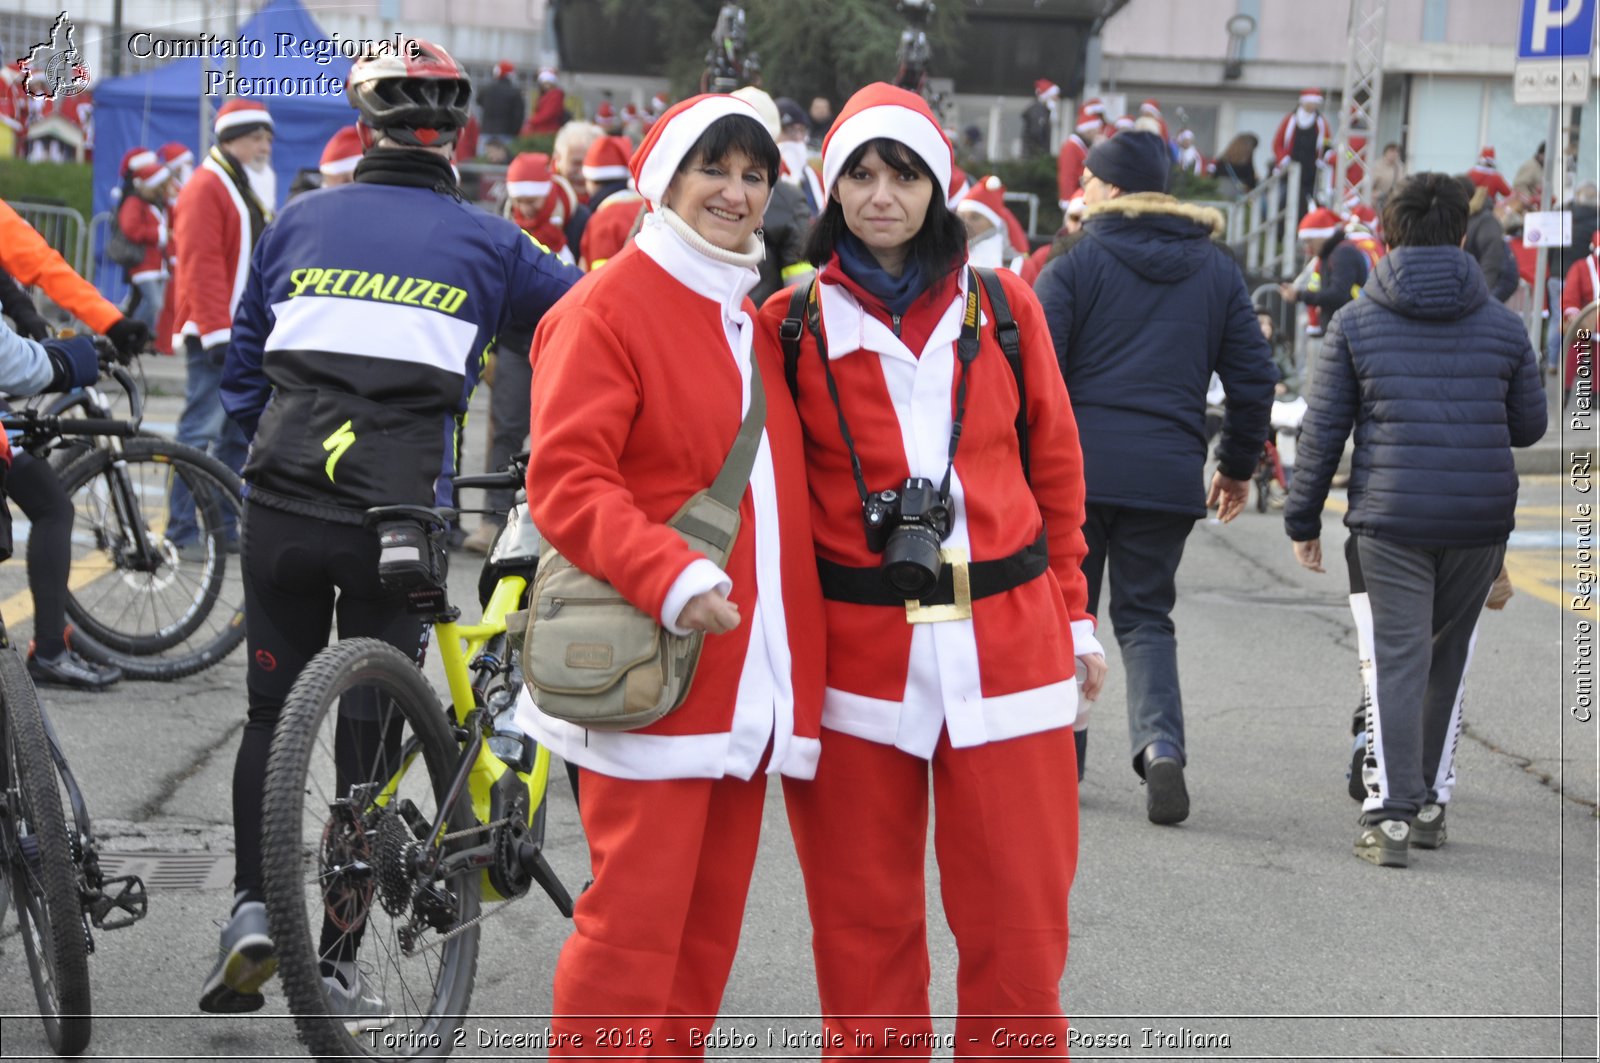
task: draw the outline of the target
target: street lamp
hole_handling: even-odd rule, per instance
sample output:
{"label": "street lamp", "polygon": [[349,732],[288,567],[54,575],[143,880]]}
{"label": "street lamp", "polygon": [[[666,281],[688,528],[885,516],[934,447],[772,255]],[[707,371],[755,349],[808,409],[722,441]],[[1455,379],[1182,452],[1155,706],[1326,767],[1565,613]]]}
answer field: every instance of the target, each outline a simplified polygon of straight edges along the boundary
{"label": "street lamp", "polygon": [[1225,80],[1236,80],[1242,75],[1244,42],[1256,30],[1256,21],[1251,15],[1240,13],[1230,17],[1225,26],[1229,39],[1224,74]]}

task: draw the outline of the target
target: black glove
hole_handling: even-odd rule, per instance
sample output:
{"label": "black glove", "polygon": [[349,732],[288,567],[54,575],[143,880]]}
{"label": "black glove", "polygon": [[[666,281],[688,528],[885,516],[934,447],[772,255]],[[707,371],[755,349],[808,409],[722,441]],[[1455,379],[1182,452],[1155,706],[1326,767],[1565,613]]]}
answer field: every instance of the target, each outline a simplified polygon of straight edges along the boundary
{"label": "black glove", "polygon": [[214,368],[222,369],[229,344],[226,342],[220,342],[205,348],[204,353],[210,365]]}
{"label": "black glove", "polygon": [[46,391],[62,391],[95,383],[99,376],[99,358],[92,338],[85,336],[77,336],[67,339],[46,339],[43,344],[53,372],[52,379]]}
{"label": "black glove", "polygon": [[129,359],[143,352],[150,342],[151,334],[149,327],[143,323],[124,317],[111,326],[106,332],[106,336],[111,340],[124,359]]}
{"label": "black glove", "polygon": [[36,313],[31,313],[25,310],[19,310],[11,316],[17,333],[36,341],[44,341],[50,334],[49,325],[45,319]]}

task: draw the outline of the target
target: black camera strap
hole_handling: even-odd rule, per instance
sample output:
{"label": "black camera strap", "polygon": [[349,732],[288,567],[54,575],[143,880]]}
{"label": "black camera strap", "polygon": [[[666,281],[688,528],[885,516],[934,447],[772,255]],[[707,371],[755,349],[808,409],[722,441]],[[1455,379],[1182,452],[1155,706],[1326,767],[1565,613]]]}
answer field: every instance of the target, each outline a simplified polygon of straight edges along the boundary
{"label": "black camera strap", "polygon": [[[829,395],[835,409],[842,438],[849,454],[853,477],[862,503],[866,505],[869,494],[855,444],[846,419],[831,366],[825,337],[820,326],[819,286],[815,280],[806,288],[797,288],[791,297],[790,314],[780,328],[780,337],[786,350],[786,375],[792,393],[797,394],[798,357],[798,332],[795,323],[802,320],[814,339],[822,364]],[[947,456],[947,467],[940,486],[940,495],[948,499],[953,473],[953,465],[960,439],[966,403],[968,370],[980,350],[978,280],[969,269],[969,281],[960,335],[956,348],[959,374],[956,389],[956,404]],[[789,357],[788,348],[795,346],[795,357]]]}

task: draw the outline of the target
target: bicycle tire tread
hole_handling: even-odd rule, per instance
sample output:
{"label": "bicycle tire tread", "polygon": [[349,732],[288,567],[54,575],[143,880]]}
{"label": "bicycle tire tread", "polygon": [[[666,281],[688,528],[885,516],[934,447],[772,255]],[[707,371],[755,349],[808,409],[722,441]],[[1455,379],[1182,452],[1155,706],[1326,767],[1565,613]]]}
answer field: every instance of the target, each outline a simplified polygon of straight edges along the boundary
{"label": "bicycle tire tread", "polygon": [[[340,693],[362,675],[383,674],[401,688],[427,700],[419,708],[415,699],[401,709],[426,750],[431,744],[453,764],[458,748],[436,695],[414,663],[386,642],[369,638],[343,639],[318,654],[301,672],[285,702],[273,738],[263,799],[263,882],[272,934],[278,950],[278,972],[302,1042],[319,1059],[348,1059],[368,1048],[327,1014],[317,954],[302,890],[300,822],[306,786],[307,764],[321,718],[336,704]],[[460,1022],[468,1012],[476,972],[478,933],[475,927],[455,940],[463,941],[460,963],[465,977],[445,1014]],[[452,830],[471,823],[470,810],[458,806],[451,816]],[[447,1053],[452,1039],[441,1034],[444,1049]]]}
{"label": "bicycle tire tread", "polygon": [[[47,960],[33,953],[27,928],[30,887],[13,876],[12,891],[42,1018],[51,1048],[60,1055],[76,1055],[87,1047],[92,1031],[88,954],[77,881],[55,769],[40,713],[37,695],[19,655],[10,647],[0,648],[0,697],[4,697],[4,741],[16,744],[17,787],[27,800],[38,845],[40,895],[35,900],[44,907],[50,938],[42,943],[52,954],[49,960],[56,988],[55,1024],[43,1014],[46,1006],[37,965]],[[6,757],[9,771],[9,749],[0,749],[0,756]]]}

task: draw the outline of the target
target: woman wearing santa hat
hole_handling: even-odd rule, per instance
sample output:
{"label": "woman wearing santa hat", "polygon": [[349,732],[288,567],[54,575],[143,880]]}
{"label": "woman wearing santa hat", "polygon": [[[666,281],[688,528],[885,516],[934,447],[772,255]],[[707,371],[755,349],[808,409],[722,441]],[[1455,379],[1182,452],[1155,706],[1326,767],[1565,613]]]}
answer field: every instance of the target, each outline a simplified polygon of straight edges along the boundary
{"label": "woman wearing santa hat", "polygon": [[1079,108],[1073,133],[1064,139],[1058,154],[1058,201],[1063,211],[1074,194],[1080,190],[1084,163],[1089,149],[1103,134],[1106,127],[1103,104],[1096,98],[1084,102]]}
{"label": "woman wearing santa hat", "polygon": [[[591,731],[545,716],[525,695],[516,710],[519,725],[580,770],[582,818],[595,880],[577,901],[573,929],[555,968],[554,1032],[583,1036],[551,1048],[551,1054],[699,1055],[720,1004],[737,943],[760,830],[768,774],[809,778],[816,769],[823,669],[822,610],[810,530],[801,435],[775,346],[759,338],[749,292],[764,252],[758,228],[780,163],[776,145],[751,105],[727,95],[700,95],[667,110],[631,158],[631,173],[650,210],[634,243],[577,286],[540,324],[533,343],[532,434],[537,441],[528,472],[531,515],[548,541],[579,568],[602,578],[673,633],[707,632],[692,688],[678,710],[636,732]],[[690,496],[709,485],[723,465],[758,386],[766,400],[765,427],[740,509],[741,525],[727,562],[721,567],[694,551],[666,523]],[[599,1029],[621,1028],[621,1035],[596,1040]]]}
{"label": "woman wearing santa hat", "polygon": [[806,886],[826,1040],[848,1054],[905,1054],[905,1044],[930,1045],[924,870],[931,783],[942,898],[958,947],[956,1043],[984,1052],[1063,1054],[1067,1029],[1059,998],[1068,945],[1067,903],[1077,856],[1077,797],[1072,724],[1079,706],[1074,657],[1087,669],[1083,697],[1095,698],[1105,673],[1081,573],[1084,484],[1077,432],[1042,310],[1020,278],[1002,270],[998,281],[1019,331],[1025,400],[993,326],[997,311],[967,265],[965,230],[945,201],[955,164],[950,145],[922,97],[878,82],[859,91],[842,110],[823,144],[823,178],[830,197],[808,249],[820,272],[797,309],[792,292],[778,293],[762,309],[762,326],[774,340],[796,342],[793,382],[805,437],[814,536],[827,614],[828,670],[823,705],[824,751],[813,783],[786,783],[786,801]]}

